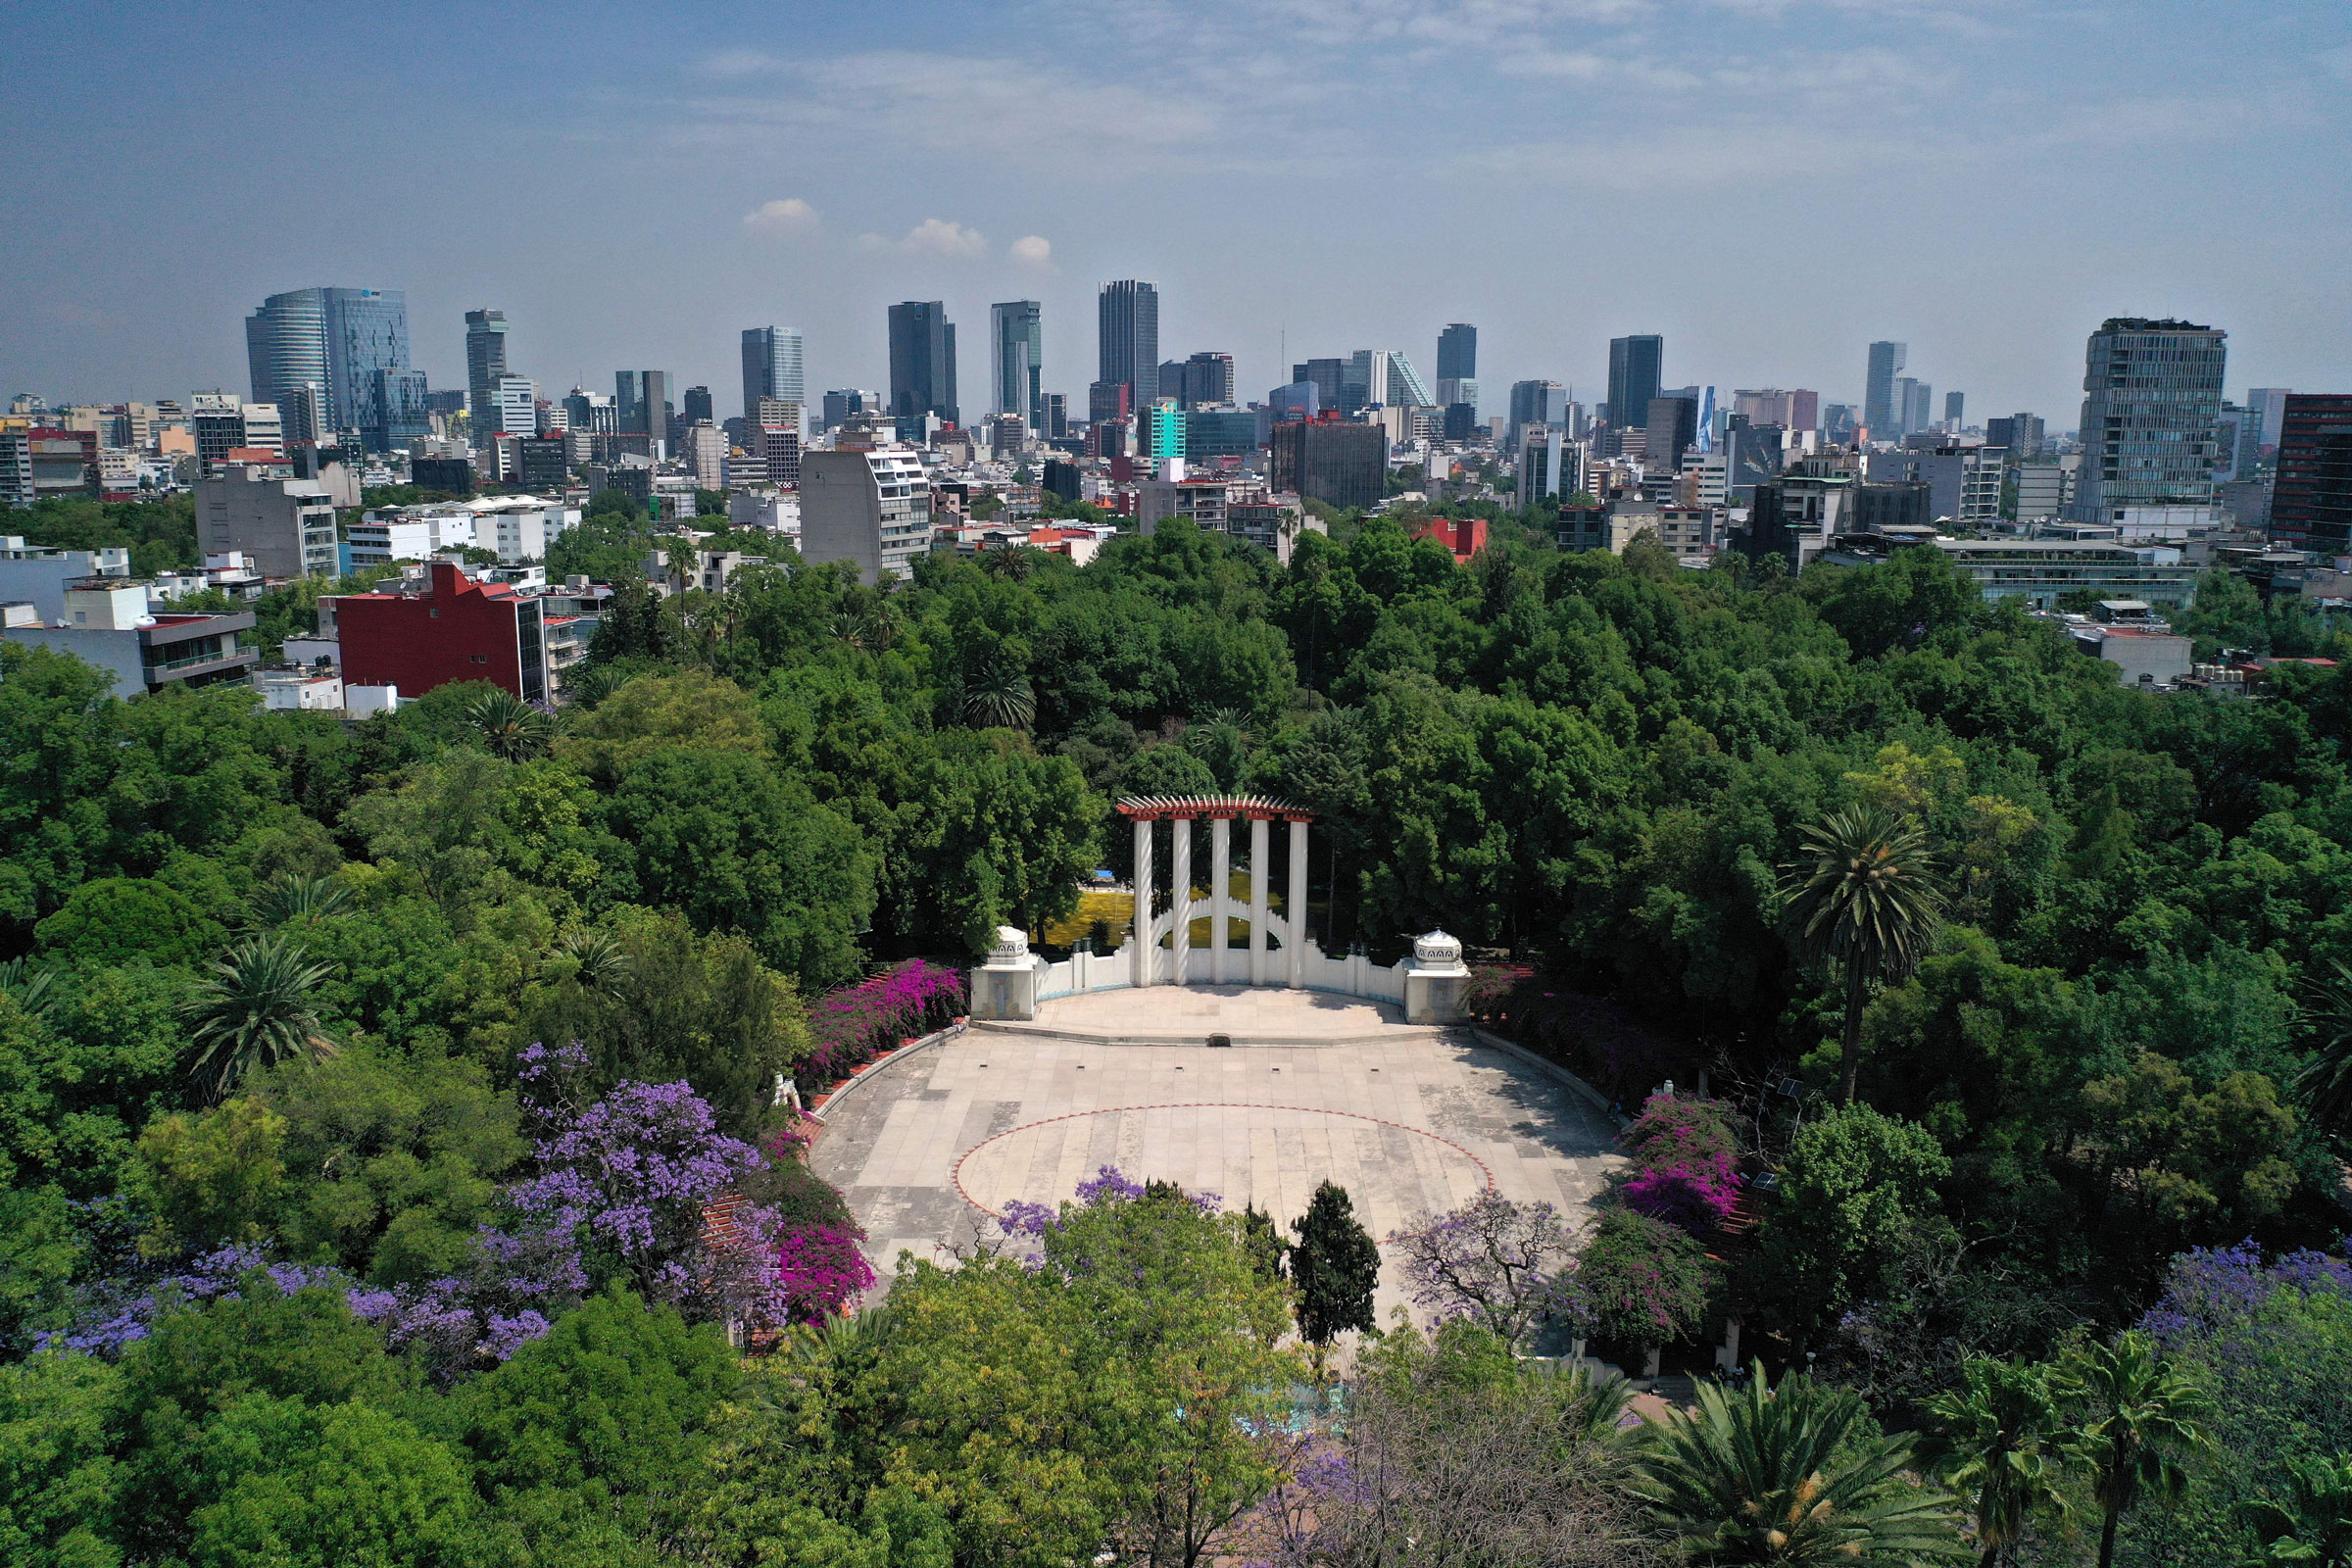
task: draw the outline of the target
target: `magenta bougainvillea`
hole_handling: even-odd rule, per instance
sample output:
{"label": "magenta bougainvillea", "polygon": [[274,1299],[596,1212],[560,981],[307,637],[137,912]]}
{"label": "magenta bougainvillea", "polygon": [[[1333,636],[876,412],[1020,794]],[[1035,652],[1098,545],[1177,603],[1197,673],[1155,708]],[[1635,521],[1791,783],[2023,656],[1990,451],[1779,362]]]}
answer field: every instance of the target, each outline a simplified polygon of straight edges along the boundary
{"label": "magenta bougainvillea", "polygon": [[815,1225],[789,1230],[778,1237],[773,1248],[776,1289],[783,1319],[798,1323],[816,1323],[843,1312],[876,1282],[875,1274],[859,1249],[860,1234],[831,1226]]}
{"label": "magenta bougainvillea", "polygon": [[1699,1235],[1717,1228],[1730,1216],[1738,1197],[1737,1145],[1728,1117],[1718,1102],[1662,1094],[1650,1098],[1642,1116],[1625,1131],[1620,1141],[1634,1159],[1636,1170],[1620,1191],[1624,1203],[1633,1210]]}
{"label": "magenta bougainvillea", "polygon": [[819,999],[810,1010],[811,1051],[800,1069],[816,1078],[827,1078],[846,1073],[906,1039],[941,1027],[962,1010],[964,990],[960,972],[911,958],[858,984]]}

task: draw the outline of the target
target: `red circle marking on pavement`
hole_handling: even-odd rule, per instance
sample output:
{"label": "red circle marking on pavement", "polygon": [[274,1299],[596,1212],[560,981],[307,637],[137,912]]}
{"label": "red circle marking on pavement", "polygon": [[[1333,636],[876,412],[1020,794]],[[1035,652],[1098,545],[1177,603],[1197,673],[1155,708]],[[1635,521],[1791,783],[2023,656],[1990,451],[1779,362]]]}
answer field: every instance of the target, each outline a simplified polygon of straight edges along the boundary
{"label": "red circle marking on pavement", "polygon": [[[1186,1108],[1236,1109],[1270,1109],[1359,1120],[1411,1133],[1446,1146],[1469,1160],[1480,1171],[1486,1191],[1494,1192],[1495,1185],[1492,1170],[1478,1155],[1452,1140],[1419,1127],[1361,1113],[1318,1107],[1229,1102],[1185,1102],[1107,1107],[1066,1113],[1028,1122],[984,1139],[957,1158],[950,1176],[956,1192],[967,1204],[988,1217],[1002,1221],[1004,1216],[977,1201],[966,1190],[960,1177],[964,1163],[992,1143],[1025,1131],[1065,1120],[1141,1111]],[[1381,1245],[1410,1237],[1400,1236],[1382,1240]]]}

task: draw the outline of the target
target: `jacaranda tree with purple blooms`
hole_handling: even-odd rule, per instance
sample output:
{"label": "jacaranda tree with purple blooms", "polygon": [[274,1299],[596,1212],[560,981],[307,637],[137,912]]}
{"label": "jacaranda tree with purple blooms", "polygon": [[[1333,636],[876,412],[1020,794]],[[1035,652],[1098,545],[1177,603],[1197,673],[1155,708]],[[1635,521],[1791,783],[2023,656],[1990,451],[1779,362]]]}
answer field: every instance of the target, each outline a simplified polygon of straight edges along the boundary
{"label": "jacaranda tree with purple blooms", "polygon": [[1510,1343],[1518,1343],[1559,1304],[1559,1272],[1571,1259],[1572,1236],[1557,1210],[1545,1202],[1518,1203],[1490,1189],[1417,1233],[1391,1235],[1414,1301],[1443,1318],[1469,1317]]}

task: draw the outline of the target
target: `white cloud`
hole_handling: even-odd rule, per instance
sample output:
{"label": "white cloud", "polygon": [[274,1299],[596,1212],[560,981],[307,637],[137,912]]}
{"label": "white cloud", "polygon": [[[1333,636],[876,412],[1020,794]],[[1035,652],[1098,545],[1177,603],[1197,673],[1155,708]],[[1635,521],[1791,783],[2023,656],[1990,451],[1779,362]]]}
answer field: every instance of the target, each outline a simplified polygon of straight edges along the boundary
{"label": "white cloud", "polygon": [[818,216],[810,204],[799,197],[769,200],[743,218],[743,226],[754,234],[775,236],[806,232],[814,228],[818,221]]}
{"label": "white cloud", "polygon": [[1052,269],[1052,245],[1043,236],[1029,235],[1016,240],[1008,248],[1008,254],[1017,262],[1043,269]]}
{"label": "white cloud", "polygon": [[900,251],[955,260],[974,260],[986,255],[988,247],[984,234],[956,221],[930,218],[911,228],[904,238],[895,242],[871,232],[859,236],[859,246],[870,251]]}
{"label": "white cloud", "polygon": [[730,50],[706,57],[700,69],[707,74],[723,78],[737,78],[766,74],[779,69],[782,63],[773,56],[751,50]]}

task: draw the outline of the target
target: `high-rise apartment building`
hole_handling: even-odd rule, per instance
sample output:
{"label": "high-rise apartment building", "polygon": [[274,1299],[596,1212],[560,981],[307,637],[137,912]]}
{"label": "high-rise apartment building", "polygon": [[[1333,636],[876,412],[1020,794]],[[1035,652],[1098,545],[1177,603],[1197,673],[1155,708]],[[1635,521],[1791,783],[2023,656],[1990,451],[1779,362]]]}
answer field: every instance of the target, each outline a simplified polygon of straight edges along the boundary
{"label": "high-rise apartment building", "polygon": [[1042,305],[1033,299],[993,304],[991,310],[992,377],[990,414],[1014,415],[1025,420],[1032,431],[1042,430]]}
{"label": "high-rise apartment building", "polygon": [[761,397],[779,400],[793,406],[796,430],[800,412],[805,406],[804,343],[800,330],[770,325],[744,329],[741,335],[742,408],[745,418],[756,416]]}
{"label": "high-rise apartment building", "polygon": [[1121,280],[1102,284],[1099,297],[1099,382],[1129,385],[1129,409],[1141,411],[1160,396],[1156,285],[1149,281]]}
{"label": "high-rise apartment building", "polygon": [[1656,334],[1637,334],[1611,339],[1610,347],[1607,416],[1611,425],[1621,429],[1645,424],[1649,401],[1660,394],[1662,382],[1663,336]]}
{"label": "high-rise apartment building", "polygon": [[[2271,505],[2270,536],[2274,545],[2331,557],[2352,554],[2352,395],[2284,394]],[[2259,417],[2259,412],[2249,394],[2249,415]]]}
{"label": "high-rise apartment building", "polygon": [[1896,400],[1895,381],[1905,368],[1907,360],[1907,344],[1898,341],[1883,340],[1869,344],[1862,422],[1873,439],[1900,439],[1895,429],[1902,416],[1902,408]]}
{"label": "high-rise apartment building", "polygon": [[1441,331],[1438,341],[1436,365],[1436,374],[1441,383],[1449,380],[1476,377],[1477,330],[1473,324],[1456,322],[1449,324]]}
{"label": "high-rise apartment building", "polygon": [[497,377],[489,388],[489,421],[477,435],[477,443],[485,443],[496,435],[532,436],[538,434],[537,384],[533,379],[510,374]]}
{"label": "high-rise apartment building", "polygon": [[497,381],[508,373],[507,343],[508,323],[503,311],[484,309],[465,313],[469,425],[478,437],[494,430],[494,392]]}
{"label": "high-rise apartment building", "polygon": [[1387,442],[1381,427],[1368,423],[1317,420],[1280,423],[1272,429],[1270,466],[1273,487],[1341,508],[1368,508],[1380,499],[1385,487]]}
{"label": "high-rise apartment building", "polygon": [[1186,422],[1183,408],[1175,397],[1163,397],[1153,401],[1146,411],[1140,428],[1142,439],[1142,455],[1155,462],[1173,458],[1180,459],[1186,456]]}
{"label": "high-rise apartment building", "polygon": [[2226,358],[2226,332],[2180,320],[2120,318],[2107,319],[2088,339],[2080,437],[2083,456],[2070,517],[2084,522],[2184,524],[2210,514],[2214,501],[2214,429],[2221,403]]}
{"label": "high-rise apartment building", "polygon": [[1985,445],[2008,451],[2013,461],[2023,461],[2038,456],[2046,445],[2043,419],[2030,413],[2020,412],[2010,416],[1989,417],[1985,422]]}
{"label": "high-rise apartment building", "polygon": [[801,465],[802,557],[812,565],[844,561],[856,564],[865,584],[911,575],[913,562],[930,547],[929,483],[914,450],[884,443],[873,447],[806,453]]}
{"label": "high-rise apartment building", "polygon": [[957,396],[955,329],[945,317],[944,301],[908,302],[893,305],[888,310],[891,394],[890,414],[899,420],[918,420],[928,414],[950,423],[959,423]]}

